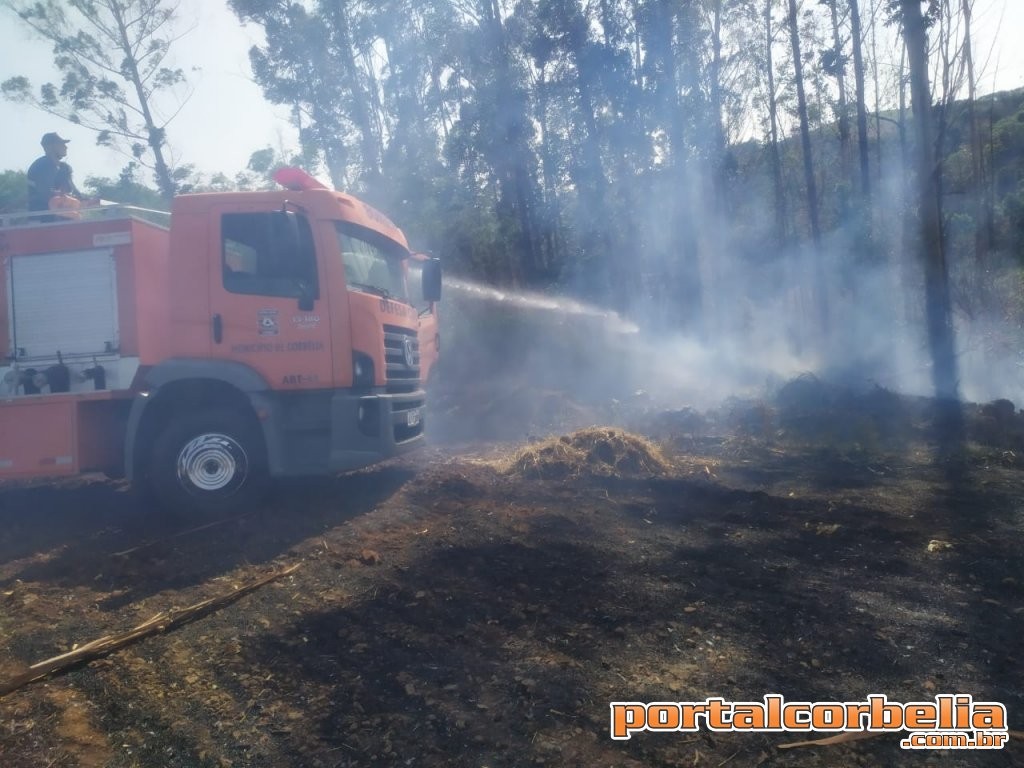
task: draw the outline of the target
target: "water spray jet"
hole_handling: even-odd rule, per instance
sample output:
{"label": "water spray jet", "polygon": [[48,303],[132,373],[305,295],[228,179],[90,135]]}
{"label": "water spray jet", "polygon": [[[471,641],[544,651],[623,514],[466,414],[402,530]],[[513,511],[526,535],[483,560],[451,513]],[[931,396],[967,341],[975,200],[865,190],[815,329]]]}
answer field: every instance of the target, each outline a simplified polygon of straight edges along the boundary
{"label": "water spray jet", "polygon": [[638,333],[640,329],[636,324],[623,318],[616,312],[589,305],[564,296],[555,296],[537,293],[512,291],[446,275],[443,282],[446,287],[468,298],[475,298],[526,310],[555,312],[567,316],[572,316],[603,321],[607,330],[622,333]]}

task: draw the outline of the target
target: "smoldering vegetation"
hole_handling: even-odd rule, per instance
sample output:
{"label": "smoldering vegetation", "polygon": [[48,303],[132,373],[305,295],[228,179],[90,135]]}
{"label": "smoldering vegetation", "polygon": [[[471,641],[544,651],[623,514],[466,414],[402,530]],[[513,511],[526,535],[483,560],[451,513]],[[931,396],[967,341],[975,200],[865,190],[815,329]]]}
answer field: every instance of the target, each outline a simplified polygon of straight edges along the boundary
{"label": "smoldering vegetation", "polygon": [[[660,177],[646,190],[632,189],[615,225],[576,212],[571,231],[578,241],[599,240],[602,226],[631,236],[605,258],[567,267],[557,284],[542,290],[519,290],[499,280],[467,278],[476,271],[455,253],[442,255],[450,265],[442,309],[443,355],[434,386],[433,434],[438,440],[532,438],[595,424],[624,425],[653,413],[738,411],[738,403],[773,407],[788,383],[790,396],[812,378],[849,411],[860,397],[869,422],[884,392],[910,413],[935,394],[919,218],[906,190],[913,175],[891,131],[877,149],[884,156],[869,205],[837,187],[822,196],[825,228],[818,244],[792,236],[780,238],[777,229],[778,200],[773,197],[762,150],[748,143],[733,150],[744,174],[728,180],[729,205],[713,200],[713,186],[699,165],[676,178],[676,187]],[[963,214],[970,197],[948,199],[944,232],[958,390],[969,423],[982,403],[1024,404],[1024,310],[1019,262],[1011,249],[991,249],[980,262],[970,241],[975,231]],[[814,143],[824,164],[842,160],[822,135]]]}
{"label": "smoldering vegetation", "polygon": [[[448,277],[441,312],[442,355],[430,383],[430,440],[441,445],[477,441],[529,441],[537,473],[558,472],[593,463],[594,453],[568,434],[598,426],[634,430],[652,438],[691,444],[697,438],[741,436],[870,452],[902,450],[915,441],[932,440],[937,407],[929,392],[929,363],[919,319],[920,309],[898,300],[899,274],[885,266],[860,271],[845,282],[837,265],[834,284],[832,344],[824,349],[800,322],[804,310],[799,282],[788,284],[782,274],[755,276],[718,302],[732,309],[719,313],[717,330],[698,335],[672,334],[606,309],[554,295],[521,293]],[[1007,327],[963,322],[961,362],[964,392],[975,397],[963,403],[968,440],[984,446],[993,460],[1014,467],[1024,459],[1024,416],[1017,410],[1021,389],[1012,372],[1020,366],[1012,355],[993,355]],[[799,257],[782,260],[775,273],[792,270]]]}

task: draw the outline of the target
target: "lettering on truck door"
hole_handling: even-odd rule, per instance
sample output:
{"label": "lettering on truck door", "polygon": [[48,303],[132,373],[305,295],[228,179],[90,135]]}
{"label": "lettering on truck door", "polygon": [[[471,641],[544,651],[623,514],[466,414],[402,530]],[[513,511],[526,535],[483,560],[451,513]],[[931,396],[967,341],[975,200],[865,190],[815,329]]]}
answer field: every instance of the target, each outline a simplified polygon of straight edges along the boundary
{"label": "lettering on truck door", "polygon": [[274,389],[285,390],[329,388],[332,384],[331,346],[328,304],[322,282],[310,223],[303,214],[271,212],[223,213],[219,216],[218,241],[220,259],[211,259],[211,326],[213,357],[242,362],[261,373]]}

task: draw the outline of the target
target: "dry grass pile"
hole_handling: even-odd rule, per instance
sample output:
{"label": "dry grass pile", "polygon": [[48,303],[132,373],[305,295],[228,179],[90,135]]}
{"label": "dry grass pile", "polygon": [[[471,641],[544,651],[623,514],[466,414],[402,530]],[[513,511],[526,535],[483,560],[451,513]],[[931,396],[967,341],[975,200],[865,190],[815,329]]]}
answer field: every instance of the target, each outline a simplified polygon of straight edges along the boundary
{"label": "dry grass pile", "polygon": [[513,458],[507,472],[520,476],[553,479],[564,479],[583,476],[624,477],[643,477],[661,474],[669,470],[670,466],[659,448],[647,439],[618,429],[593,427],[532,445],[520,451]]}

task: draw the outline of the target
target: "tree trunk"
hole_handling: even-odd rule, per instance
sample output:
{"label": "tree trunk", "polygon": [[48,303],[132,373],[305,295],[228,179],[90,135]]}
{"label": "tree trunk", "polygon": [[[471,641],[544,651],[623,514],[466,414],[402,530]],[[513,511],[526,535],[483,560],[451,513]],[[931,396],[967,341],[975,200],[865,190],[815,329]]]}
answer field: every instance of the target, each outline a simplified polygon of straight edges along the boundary
{"label": "tree trunk", "polygon": [[723,124],[723,102],[721,80],[721,73],[723,64],[722,53],[722,0],[714,0],[713,5],[712,40],[712,53],[709,76],[710,82],[710,114],[713,148],[712,171],[714,175],[713,186],[715,193],[715,201],[718,213],[724,215],[728,207],[725,178],[725,162],[726,142]]}
{"label": "tree trunk", "polygon": [[[881,125],[882,121],[881,110],[881,91],[879,73],[879,64],[877,40],[877,22],[872,22],[871,27],[871,50],[872,72],[874,91],[874,105],[876,148],[876,180],[880,181],[882,174],[882,144]],[[872,4],[872,18],[876,18],[876,6]]]}
{"label": "tree trunk", "polygon": [[842,167],[842,176],[844,183],[849,179],[850,151],[850,132],[846,78],[846,68],[838,15],[837,0],[828,0],[832,26],[835,62],[834,63],[839,96],[838,125],[840,141],[840,151]]}
{"label": "tree trunk", "polygon": [[[912,97],[916,126],[916,157],[919,211],[921,234],[920,245],[925,277],[927,330],[932,362],[932,376],[936,397],[941,401],[954,402],[959,400],[954,336],[948,274],[943,247],[938,194],[938,163],[935,154],[932,121],[932,108],[929,83],[926,32],[919,0],[901,0],[903,31],[909,59]],[[950,429],[956,425],[944,419],[941,425],[945,436],[952,436]]]}
{"label": "tree trunk", "polygon": [[551,146],[548,118],[548,107],[549,97],[544,67],[539,67],[538,80],[535,90],[537,101],[536,113],[540,134],[540,142],[541,176],[546,206],[554,223],[549,236],[553,238],[550,245],[551,253],[557,258],[562,249],[561,234],[563,230],[561,204],[558,193],[557,174],[557,162],[554,151]]}
{"label": "tree trunk", "polygon": [[787,217],[786,192],[783,180],[779,144],[778,103],[776,96],[773,55],[774,32],[772,24],[772,11],[775,0],[765,0],[766,60],[768,87],[768,101],[770,132],[770,154],[775,196],[776,239],[780,244],[787,240]]}
{"label": "tree trunk", "polygon": [[962,10],[964,21],[964,54],[967,72],[968,88],[968,97],[967,106],[972,167],[972,189],[975,219],[975,256],[977,268],[983,268],[987,262],[989,249],[986,204],[983,153],[976,109],[976,80],[971,37],[973,6],[973,0],[962,0]]}
{"label": "tree trunk", "polygon": [[807,105],[802,67],[802,61],[796,0],[789,0],[789,24],[794,63],[804,169],[807,197],[807,202],[813,246],[814,291],[816,295],[817,319],[822,337],[827,337],[829,333],[829,317],[825,281],[822,263],[820,222],[817,186],[815,177]]}
{"label": "tree trunk", "polygon": [[586,205],[590,222],[588,238],[592,249],[599,252],[607,278],[608,298],[618,310],[625,309],[632,294],[632,287],[628,282],[633,272],[633,265],[624,262],[619,256],[614,235],[615,217],[608,204],[608,182],[602,159],[601,143],[593,95],[596,85],[592,82],[593,71],[582,58],[579,51],[574,51],[573,56],[576,65],[578,106],[585,132],[581,139],[581,159],[576,174],[584,182],[579,192],[581,201]]}
{"label": "tree trunk", "polygon": [[866,201],[870,200],[871,192],[869,161],[869,144],[865,86],[865,74],[863,56],[863,45],[859,4],[859,0],[849,0],[851,15],[851,28],[854,63],[857,113],[858,139],[858,148],[862,191]]}
{"label": "tree trunk", "polygon": [[692,194],[688,150],[686,143],[686,128],[687,118],[679,96],[680,92],[676,51],[674,45],[678,11],[673,0],[659,0],[657,40],[658,53],[663,63],[663,83],[662,92],[670,136],[673,176],[673,212],[674,224],[672,241],[675,249],[678,270],[673,281],[674,296],[678,302],[678,317],[684,329],[702,335],[704,331],[703,285],[700,272],[695,206],[699,203]]}
{"label": "tree trunk", "polygon": [[118,35],[121,41],[121,51],[125,54],[124,63],[137,96],[147,132],[147,141],[154,158],[154,172],[161,196],[168,202],[174,197],[177,187],[163,154],[163,146],[165,142],[165,131],[155,123],[138,67],[138,61],[129,38],[121,6],[112,1],[108,6],[118,26]]}

